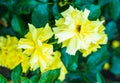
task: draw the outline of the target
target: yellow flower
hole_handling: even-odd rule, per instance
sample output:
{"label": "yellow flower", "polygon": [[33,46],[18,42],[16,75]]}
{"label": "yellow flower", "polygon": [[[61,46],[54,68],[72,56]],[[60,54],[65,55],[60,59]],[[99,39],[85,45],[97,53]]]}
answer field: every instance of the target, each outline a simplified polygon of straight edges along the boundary
{"label": "yellow flower", "polygon": [[56,26],[53,30],[55,34],[55,38],[58,38],[58,43],[61,43],[62,41],[62,47],[67,47],[67,48],[66,52],[70,54],[71,55],[75,55],[76,51],[79,50],[82,52],[84,57],[85,57],[91,53],[92,52],[96,51],[98,47],[99,48],[100,48],[100,44],[106,44],[107,42],[107,37],[104,31],[105,30],[105,26],[104,28],[103,23],[105,21],[100,21],[98,20],[94,21],[90,21],[88,18],[88,16],[90,12],[89,10],[85,9],[84,12],[73,8],[71,5],[67,10],[61,13],[63,17],[58,20],[56,20]]}
{"label": "yellow flower", "polygon": [[21,61],[20,55],[21,51],[21,49],[17,49],[18,39],[15,37],[10,37],[8,34],[7,38],[6,38],[2,36],[0,38],[0,65],[11,69],[15,68]]}
{"label": "yellow flower", "polygon": [[51,55],[55,58],[54,59],[50,65],[41,73],[43,73],[49,70],[53,70],[59,68],[60,68],[60,75],[58,79],[63,80],[64,80],[65,76],[65,75],[67,72],[66,68],[65,67],[60,58],[61,56],[60,52],[57,51],[55,52]]}
{"label": "yellow flower", "polygon": [[120,46],[120,42],[116,40],[115,39],[112,43],[112,47],[115,48],[119,47]]}
{"label": "yellow flower", "polygon": [[110,64],[108,62],[104,64],[103,69],[108,70],[110,69]]}
{"label": "yellow flower", "polygon": [[24,50],[24,52],[23,53],[28,55],[29,57],[30,55],[30,66],[31,70],[34,70],[38,68],[39,66],[41,70],[42,72],[50,63],[51,65],[52,60],[54,59],[51,55],[53,52],[53,46],[49,44],[46,43],[48,40],[49,39],[52,37],[53,33],[49,25],[47,23],[45,27],[46,28],[36,28],[31,24],[29,24],[29,31],[25,36],[25,38],[21,38],[18,45],[18,48],[23,48]]}
{"label": "yellow flower", "polygon": [[29,67],[29,57],[26,57],[26,56],[22,54],[22,50],[21,49],[17,49],[18,41],[19,40],[15,37],[10,37],[8,34],[7,38],[6,38],[2,36],[0,38],[0,65],[8,68],[11,69],[15,68],[17,65],[21,63],[22,65],[23,72],[27,72],[27,71]]}

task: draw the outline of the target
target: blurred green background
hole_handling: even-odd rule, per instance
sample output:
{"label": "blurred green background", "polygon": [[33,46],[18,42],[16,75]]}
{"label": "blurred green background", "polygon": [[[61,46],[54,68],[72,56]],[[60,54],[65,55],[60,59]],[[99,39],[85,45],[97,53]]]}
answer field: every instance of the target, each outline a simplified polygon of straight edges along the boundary
{"label": "blurred green background", "polygon": [[[75,56],[71,56],[69,55],[65,52],[66,48],[60,48],[60,44],[54,44],[54,50],[58,50],[62,52],[62,56],[61,58],[66,67],[68,71],[68,75],[67,73],[65,80],[63,82],[59,81],[55,81],[55,83],[106,83],[120,83],[120,0],[0,0],[0,36],[4,36],[8,35],[15,36],[19,38],[24,37],[28,30],[28,23],[31,23],[37,27],[44,27],[47,22],[49,23],[51,27],[55,26],[55,19],[59,19],[62,15],[60,13],[66,10],[71,5],[75,8],[80,9],[78,10],[83,10],[86,8],[90,10],[89,20],[97,20],[98,18],[102,20],[105,20],[106,33],[108,36],[108,44],[101,47],[97,52],[93,53],[89,56],[87,58],[83,58],[81,54],[82,53],[77,52]],[[26,76],[26,74],[18,74],[21,75],[28,77],[23,79],[31,80],[31,82],[24,82],[22,83],[29,83],[33,82],[34,83],[38,83],[38,80],[39,82],[41,76],[39,76],[40,71],[38,70],[37,70],[33,72],[29,72]],[[5,83],[6,78],[9,82],[11,78],[11,73],[12,71],[6,68],[0,67],[0,83]],[[49,75],[43,80],[48,80],[48,81],[44,83],[49,83]],[[19,67],[18,70],[16,69],[13,71],[20,71]],[[53,40],[51,39],[51,41],[55,41]],[[3,81],[4,78],[4,82]]]}

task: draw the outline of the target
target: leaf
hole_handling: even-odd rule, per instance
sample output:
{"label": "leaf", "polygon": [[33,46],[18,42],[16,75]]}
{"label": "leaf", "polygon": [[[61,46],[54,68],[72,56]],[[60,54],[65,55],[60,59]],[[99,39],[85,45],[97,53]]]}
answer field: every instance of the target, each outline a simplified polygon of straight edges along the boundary
{"label": "leaf", "polygon": [[60,69],[54,69],[56,70],[51,70],[42,74],[40,79],[39,82],[40,83],[54,83],[55,81],[58,77],[60,73]]}
{"label": "leaf", "polygon": [[102,6],[103,6],[111,2],[111,0],[98,0],[98,4]]}
{"label": "leaf", "polygon": [[100,17],[101,13],[100,6],[98,5],[93,5],[93,4],[88,7],[88,8],[90,11],[90,13],[88,17],[89,20],[96,20]]}
{"label": "leaf", "polygon": [[56,80],[55,83],[65,83],[59,80]]}
{"label": "leaf", "polygon": [[[12,11],[18,14],[30,14],[35,7],[36,5],[37,7],[37,3],[38,4],[36,0],[18,0],[14,1],[16,2],[13,6],[13,10],[15,11]],[[17,10],[14,10],[15,9]]]}
{"label": "leaf", "polygon": [[45,26],[48,21],[48,16],[49,18],[48,13],[48,4],[44,4],[40,3],[34,10],[32,13],[32,18],[31,16],[32,22],[32,24],[36,26],[37,27],[41,27]]}
{"label": "leaf", "polygon": [[47,3],[49,1],[47,0],[37,0],[40,2]]}
{"label": "leaf", "polygon": [[0,74],[0,83],[7,83],[7,79]]}
{"label": "leaf", "polygon": [[21,77],[21,83],[32,83],[32,81],[25,77]]}
{"label": "leaf", "polygon": [[110,8],[109,9],[111,10],[109,10],[112,18],[116,21],[119,17],[120,15],[120,0],[111,0],[111,2],[109,6]]}
{"label": "leaf", "polygon": [[103,46],[103,47],[98,50],[99,51],[92,53],[94,54],[89,55],[87,62],[87,70],[92,71],[90,72],[94,72],[102,70],[102,68],[104,64],[109,57],[109,52],[107,50],[107,46]]}
{"label": "leaf", "polygon": [[11,22],[12,27],[14,31],[22,35],[23,35],[23,29],[25,24],[24,23],[24,22],[21,18],[16,15],[14,15]]}
{"label": "leaf", "polygon": [[114,55],[112,58],[111,64],[112,62],[111,66],[110,71],[116,75],[120,75],[120,57]]}
{"label": "leaf", "polygon": [[38,83],[39,80],[39,76],[35,75],[30,78],[30,79],[32,82],[33,83]]}
{"label": "leaf", "polygon": [[[3,7],[1,7],[1,11],[0,12],[1,14],[3,13],[10,12],[10,10],[12,10],[13,5],[15,4],[16,0],[0,0],[0,6],[3,6]],[[3,11],[5,11],[3,12]],[[2,13],[1,13],[2,12]]]}
{"label": "leaf", "polygon": [[118,32],[116,23],[113,21],[109,22],[106,26],[106,33],[108,36],[108,40],[111,40],[115,38],[117,34],[117,32]]}
{"label": "leaf", "polygon": [[116,47],[118,48],[114,48],[113,50],[115,54],[116,55],[120,55],[120,47]]}
{"label": "leaf", "polygon": [[61,57],[64,64],[67,68],[67,69],[71,71],[75,71],[78,66],[77,67],[78,63],[77,65],[78,61],[78,55],[80,54],[76,53],[75,56],[70,55],[66,53],[66,48],[62,48],[62,57]]}
{"label": "leaf", "polygon": [[36,70],[31,73],[35,75],[40,75],[41,73],[40,68],[37,68]]}
{"label": "leaf", "polygon": [[97,72],[96,76],[97,80],[98,83],[106,83],[104,78],[100,72]]}
{"label": "leaf", "polygon": [[14,68],[11,74],[11,78],[14,83],[16,83],[20,82],[21,77],[22,73],[22,68],[20,63],[18,66]]}
{"label": "leaf", "polygon": [[80,8],[85,5],[88,5],[89,3],[89,5],[95,2],[93,1],[95,0],[74,0],[74,3],[73,4],[79,8]]}
{"label": "leaf", "polygon": [[52,10],[53,14],[55,18],[56,19],[60,19],[58,18],[62,17],[60,13],[59,14],[58,5],[56,1],[53,5]]}

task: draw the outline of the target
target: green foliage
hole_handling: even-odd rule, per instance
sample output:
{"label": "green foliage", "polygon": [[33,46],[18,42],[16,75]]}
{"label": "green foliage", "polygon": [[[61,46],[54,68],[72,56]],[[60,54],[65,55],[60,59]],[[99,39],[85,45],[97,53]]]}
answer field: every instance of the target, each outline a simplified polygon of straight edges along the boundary
{"label": "green foliage", "polygon": [[100,72],[97,72],[96,76],[98,83],[106,83],[104,78]]}
{"label": "green foliage", "polygon": [[15,10],[15,13],[20,14],[29,14],[35,7],[38,3],[34,0],[20,0],[22,1],[18,0],[12,0],[16,2],[14,3],[13,8],[15,8],[18,10]]}
{"label": "green foliage", "polygon": [[76,53],[76,56],[73,56],[66,53],[66,48],[63,48],[62,51],[62,59],[64,63],[68,70],[73,71],[75,71],[78,66],[77,67],[78,63],[77,65],[78,62],[78,59],[79,55],[80,54]]}
{"label": "green foliage", "polygon": [[56,70],[51,70],[42,74],[40,78],[39,83],[54,83],[55,81],[58,77],[60,73],[60,69],[54,69]]}
{"label": "green foliage", "polygon": [[22,35],[23,35],[23,30],[22,30],[24,27],[24,21],[19,17],[15,15],[14,15],[11,21],[11,24],[14,31]]}
{"label": "green foliage", "polygon": [[89,71],[94,72],[102,70],[102,68],[109,56],[109,52],[107,50],[107,46],[104,46],[96,52],[90,55],[87,60],[87,64],[88,70],[91,70]]}
{"label": "green foliage", "polygon": [[25,77],[21,77],[21,83],[32,83],[32,81]]}
{"label": "green foliage", "polygon": [[11,74],[11,78],[14,83],[16,83],[20,82],[21,78],[22,72],[21,64],[18,65],[18,66],[14,68]]}
{"label": "green foliage", "polygon": [[112,1],[110,0],[98,0],[99,5],[103,6],[110,3]]}
{"label": "green foliage", "polygon": [[0,83],[7,83],[7,79],[0,74]]}
{"label": "green foliage", "polygon": [[111,0],[110,5],[110,9],[111,17],[115,20],[117,20],[119,18],[120,14],[120,7],[119,9],[120,5],[119,6],[120,2],[119,0]]}
{"label": "green foliage", "polygon": [[100,6],[98,5],[92,5],[94,4],[90,5],[88,9],[90,10],[90,13],[88,18],[91,20],[96,20],[100,17],[101,13]]}
{"label": "green foliage", "polygon": [[111,40],[115,38],[116,37],[118,32],[116,23],[113,21],[109,21],[111,22],[107,23],[106,28],[106,32],[108,36],[108,39]]}
{"label": "green foliage", "polygon": [[33,83],[38,83],[39,80],[39,76],[35,75],[30,78],[30,79],[32,82]]}
{"label": "green foliage", "polygon": [[113,56],[112,59],[111,65],[112,63],[110,70],[110,71],[116,75],[120,75],[120,57],[118,56]]}
{"label": "green foliage", "polygon": [[48,21],[48,16],[49,18],[48,13],[49,15],[48,10],[48,4],[39,4],[34,10],[32,13],[31,20],[32,20],[32,24],[33,24],[37,27],[41,27],[45,26],[45,25]]}
{"label": "green foliage", "polygon": [[40,79],[41,71],[40,73],[40,68],[36,69],[33,73],[32,71],[33,74],[30,78],[30,79],[32,82],[33,83],[38,83],[38,82]]}

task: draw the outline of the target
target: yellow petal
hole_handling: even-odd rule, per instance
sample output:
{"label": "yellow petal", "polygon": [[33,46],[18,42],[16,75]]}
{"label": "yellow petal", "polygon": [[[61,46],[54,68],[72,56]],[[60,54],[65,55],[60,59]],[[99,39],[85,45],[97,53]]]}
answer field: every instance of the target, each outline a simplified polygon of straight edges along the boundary
{"label": "yellow petal", "polygon": [[22,48],[27,49],[25,48],[32,49],[34,48],[34,42],[33,44],[32,40],[21,38],[18,44],[18,48]]}
{"label": "yellow petal", "polygon": [[29,24],[28,23],[29,29],[29,30],[31,34],[33,41],[36,41],[37,33],[37,31],[35,27],[33,26],[35,25]]}
{"label": "yellow petal", "polygon": [[39,55],[35,53],[33,54],[32,55],[30,61],[30,66],[31,70],[37,70],[35,69],[39,68]]}
{"label": "yellow petal", "polygon": [[99,48],[101,47],[97,44],[91,43],[88,48],[88,49],[79,50],[81,51],[82,54],[83,52],[83,57],[87,57],[90,53],[97,51],[98,47]]}
{"label": "yellow petal", "polygon": [[21,59],[21,64],[23,72],[26,73],[28,70],[30,66],[29,59],[29,57],[27,56],[22,54],[21,56],[20,56],[22,60]]}
{"label": "yellow petal", "polygon": [[67,71],[64,65],[62,64],[60,72],[60,75],[58,79],[62,80],[61,81],[65,79],[65,75],[67,74]]}
{"label": "yellow petal", "polygon": [[72,32],[61,32],[57,34],[54,35],[58,38],[59,38],[58,41],[58,43],[60,43],[74,36],[74,33]]}
{"label": "yellow petal", "polygon": [[[43,42],[49,39],[53,36],[53,33],[51,27],[50,28],[49,24],[46,24],[45,28],[44,28],[39,32],[40,34],[39,33],[40,37],[39,35],[41,41]],[[40,29],[41,29],[41,28],[40,27]]]}
{"label": "yellow petal", "polygon": [[68,16],[70,14],[74,11],[74,9],[71,5],[67,10],[61,13],[64,17]]}
{"label": "yellow petal", "polygon": [[68,44],[68,46],[66,52],[70,54],[71,55],[75,55],[76,51],[80,48],[77,48],[81,45],[79,44],[78,43],[77,38],[71,38]]}
{"label": "yellow petal", "polygon": [[65,67],[60,58],[61,55],[60,52],[57,51],[53,53],[54,60],[52,61],[51,65],[50,65],[47,67],[46,68],[42,73],[46,72],[47,71],[55,69],[60,68],[60,74],[58,79],[63,80],[64,80],[65,76],[67,72],[66,68]]}
{"label": "yellow petal", "polygon": [[0,48],[4,46],[5,46],[6,40],[3,36],[0,36]]}
{"label": "yellow petal", "polygon": [[88,18],[88,16],[90,12],[88,9],[85,9],[83,15],[84,21],[83,22],[87,20]]}

